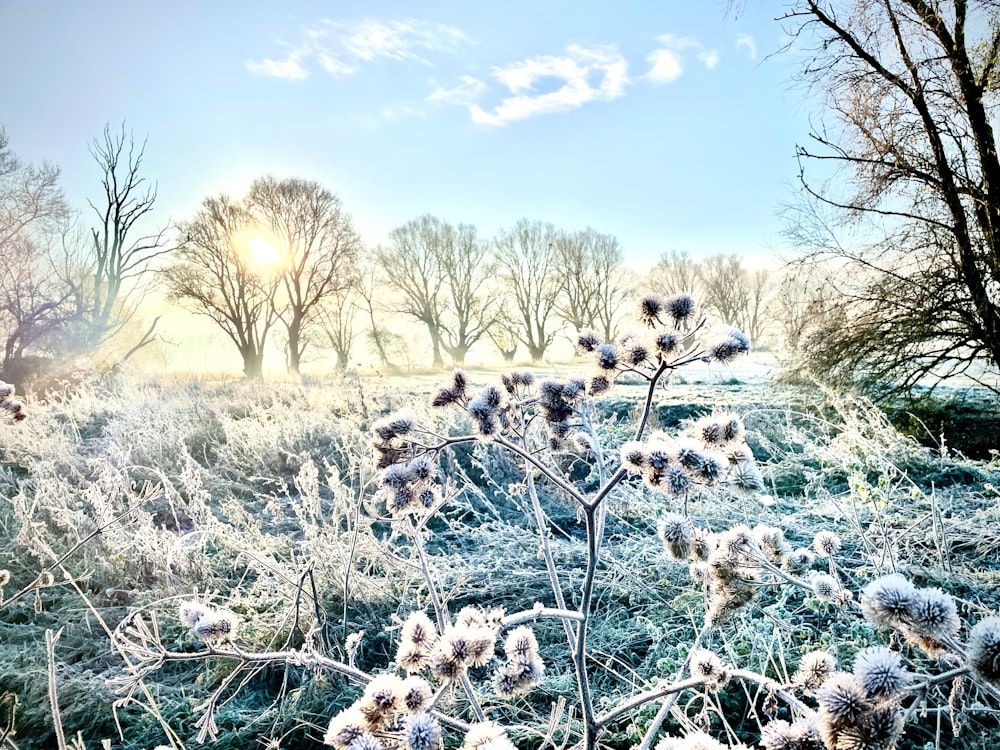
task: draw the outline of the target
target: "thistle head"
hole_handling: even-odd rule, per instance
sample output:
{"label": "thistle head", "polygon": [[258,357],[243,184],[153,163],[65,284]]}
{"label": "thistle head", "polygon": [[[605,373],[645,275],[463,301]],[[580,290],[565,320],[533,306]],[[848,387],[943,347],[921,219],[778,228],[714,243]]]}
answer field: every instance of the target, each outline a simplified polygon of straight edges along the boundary
{"label": "thistle head", "polygon": [[899,654],[882,646],[865,648],[857,654],[854,662],[853,673],[869,698],[884,699],[894,696],[910,683],[912,677],[903,665]]}
{"label": "thistle head", "polygon": [[1000,687],[1000,617],[990,616],[978,622],[969,633],[967,649],[969,667],[974,675],[980,679],[996,687]]}

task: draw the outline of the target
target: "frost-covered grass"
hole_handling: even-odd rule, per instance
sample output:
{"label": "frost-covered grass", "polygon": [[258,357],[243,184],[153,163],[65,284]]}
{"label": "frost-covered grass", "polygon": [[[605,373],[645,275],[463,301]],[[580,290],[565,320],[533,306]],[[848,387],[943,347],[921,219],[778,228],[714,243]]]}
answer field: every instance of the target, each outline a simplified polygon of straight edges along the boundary
{"label": "frost-covered grass", "polygon": [[[407,406],[441,434],[462,434],[470,425],[461,415],[431,413],[427,383],[389,385],[377,378],[342,377],[310,382],[96,381],[27,408],[27,420],[0,426],[0,567],[9,571],[0,618],[0,744],[24,749],[57,747],[50,689],[52,683],[66,743],[79,736],[86,747],[194,747],[210,719],[218,732],[211,747],[319,747],[332,717],[359,697],[362,686],[335,670],[287,661],[263,661],[228,681],[240,659],[223,654],[188,661],[167,659],[142,673],[141,655],[122,645],[143,641],[127,627],[156,627],[155,639],[176,653],[195,653],[202,647],[177,617],[178,602],[196,600],[239,616],[239,651],[314,653],[367,674],[385,672],[396,656],[399,624],[413,610],[433,611],[430,590],[407,537],[376,499],[378,474],[371,458],[371,427],[376,420]],[[731,408],[744,417],[748,443],[762,468],[765,490],[749,494],[718,486],[693,489],[686,508],[695,525],[718,533],[740,523],[779,526],[793,547],[805,547],[824,529],[840,536],[839,576],[855,594],[880,575],[897,571],[921,587],[938,586],[955,597],[964,623],[975,623],[1000,609],[1000,465],[937,455],[898,434],[872,406],[812,388],[671,385],[655,396],[651,428],[671,431],[688,419]],[[705,617],[705,597],[689,576],[689,564],[669,558],[657,534],[658,522],[680,504],[634,483],[610,496],[589,631],[587,666],[598,714],[679,674]],[[458,444],[441,455],[445,502],[420,537],[435,589],[453,614],[466,605],[504,608],[510,613],[553,602],[522,463],[482,441]],[[886,644],[902,652],[914,673],[940,674],[957,664],[942,662],[816,595],[768,585],[712,632],[712,649],[733,666],[788,684],[803,653],[823,648],[847,666],[864,647]],[[562,626],[555,620],[534,624],[546,676],[531,693],[502,701],[489,686],[494,665],[471,671],[487,716],[503,723],[519,748],[578,741],[573,670]],[[965,677],[932,683],[915,700],[900,747],[985,747],[998,741],[996,698]],[[698,689],[680,699],[663,727],[676,736],[704,727],[717,737],[752,743],[772,716],[789,718],[788,708],[759,685],[733,683],[717,693]],[[586,534],[579,508],[537,478],[552,560],[562,572],[570,608],[584,581]],[[612,448],[630,439],[642,387],[622,384],[595,402],[594,429]],[[651,702],[604,725],[600,743],[620,749],[640,744],[659,705]],[[598,481],[587,458],[566,454],[559,470],[585,488]],[[459,691],[443,705],[462,721],[472,716]],[[462,738],[445,733],[448,746]]]}

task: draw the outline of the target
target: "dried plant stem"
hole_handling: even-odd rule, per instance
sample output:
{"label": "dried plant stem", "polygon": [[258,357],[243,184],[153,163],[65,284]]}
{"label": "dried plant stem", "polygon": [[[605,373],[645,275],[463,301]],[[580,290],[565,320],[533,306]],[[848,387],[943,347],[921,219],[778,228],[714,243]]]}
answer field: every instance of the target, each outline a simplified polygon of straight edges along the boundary
{"label": "dried plant stem", "polygon": [[58,640],[62,632],[62,628],[54,633],[51,629],[46,629],[45,634],[48,680],[48,694],[56,737],[59,750],[67,750],[67,746],[58,703],[57,674],[55,658],[55,644]]}

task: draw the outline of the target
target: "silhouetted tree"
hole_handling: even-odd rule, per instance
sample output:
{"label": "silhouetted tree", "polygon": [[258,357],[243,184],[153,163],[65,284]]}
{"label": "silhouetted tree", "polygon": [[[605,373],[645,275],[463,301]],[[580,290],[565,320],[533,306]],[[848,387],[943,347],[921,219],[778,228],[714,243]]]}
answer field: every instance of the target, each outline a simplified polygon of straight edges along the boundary
{"label": "silhouetted tree", "polygon": [[495,239],[496,256],[498,263],[498,277],[504,282],[511,307],[511,314],[516,318],[518,339],[526,346],[533,362],[542,360],[546,350],[554,340],[559,330],[554,315],[559,300],[560,280],[556,243],[557,233],[553,225],[521,218],[510,230],[500,230]]}
{"label": "silhouetted tree", "polygon": [[248,378],[260,377],[262,373],[264,348],[267,337],[277,317],[275,298],[282,280],[277,270],[255,267],[246,245],[254,237],[253,218],[243,204],[235,202],[225,195],[215,198],[207,198],[193,219],[180,225],[182,240],[176,251],[171,263],[163,272],[163,278],[169,298],[187,304],[196,312],[210,318],[236,345],[243,360],[244,372]]}
{"label": "silhouetted tree", "polygon": [[[814,341],[809,347],[815,370],[878,384],[884,389],[909,388],[926,375],[939,376],[961,372],[976,376],[976,364],[985,362],[995,373],[1000,362],[1000,169],[992,116],[997,100],[1000,53],[1000,8],[994,1],[860,0],[848,5],[812,0],[795,3],[785,17],[800,46],[809,51],[803,74],[809,83],[826,94],[826,125],[812,134],[812,145],[798,148],[804,188],[812,197],[837,210],[844,219],[838,230],[853,230],[854,242],[805,244],[814,257],[833,257],[841,262],[837,288],[850,302],[845,309],[847,324]],[[805,167],[813,162],[822,168],[816,177]],[[840,167],[839,180],[830,180],[830,167]]]}
{"label": "silhouetted tree", "polygon": [[287,365],[290,373],[299,374],[303,353],[308,343],[307,330],[315,321],[321,307],[336,302],[354,284],[358,255],[361,245],[350,216],[345,210],[339,197],[324,188],[316,182],[292,178],[279,180],[270,175],[253,181],[246,199],[248,210],[270,233],[283,257],[279,269],[285,297],[277,312],[287,330]]}

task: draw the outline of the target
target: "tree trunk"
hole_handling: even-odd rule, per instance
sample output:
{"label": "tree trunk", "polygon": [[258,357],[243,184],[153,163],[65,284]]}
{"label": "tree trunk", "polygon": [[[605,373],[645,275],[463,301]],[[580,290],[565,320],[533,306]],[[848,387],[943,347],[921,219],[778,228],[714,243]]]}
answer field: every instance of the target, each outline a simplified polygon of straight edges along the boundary
{"label": "tree trunk", "polygon": [[337,356],[336,370],[342,371],[347,369],[348,361],[348,352],[343,350],[339,350],[336,352]]}
{"label": "tree trunk", "polygon": [[300,368],[302,352],[301,339],[301,333],[302,319],[294,315],[287,327],[288,342],[287,340],[288,354],[287,369],[289,374],[296,375],[300,375]]}
{"label": "tree trunk", "polygon": [[257,351],[254,347],[249,347],[241,351],[243,359],[245,379],[258,379],[262,377],[262,371],[263,351]]}

